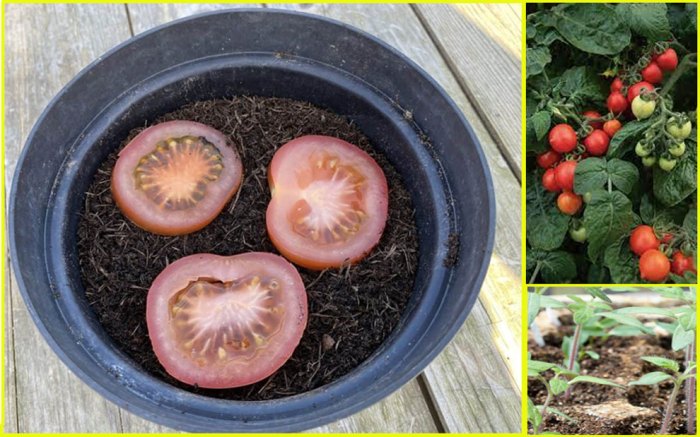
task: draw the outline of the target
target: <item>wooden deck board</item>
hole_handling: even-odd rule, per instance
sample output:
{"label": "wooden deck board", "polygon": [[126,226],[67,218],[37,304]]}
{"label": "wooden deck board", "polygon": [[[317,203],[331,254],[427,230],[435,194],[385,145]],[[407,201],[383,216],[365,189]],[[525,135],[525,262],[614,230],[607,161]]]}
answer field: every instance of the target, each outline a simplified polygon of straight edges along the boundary
{"label": "wooden deck board", "polygon": [[[473,96],[465,95],[463,79],[455,69],[455,60],[443,58],[445,47],[435,47],[413,10],[407,5],[304,5],[288,7],[336,18],[364,29],[396,47],[427,70],[451,95],[472,125],[483,146],[493,174],[498,206],[498,217],[495,253],[480,299],[465,325],[447,349],[422,375],[432,399],[426,400],[417,381],[413,381],[383,401],[351,417],[311,431],[320,432],[378,432],[387,430],[405,432],[435,432],[437,428],[427,403],[434,402],[444,428],[449,431],[497,432],[519,430],[520,315],[519,280],[520,228],[519,205],[519,183],[501,152],[503,139],[492,137],[492,121],[482,122],[480,116],[484,110]],[[25,64],[7,61],[7,84],[14,70],[16,79],[52,82],[39,84],[41,90],[18,90],[12,98],[8,88],[6,144],[7,180],[11,178],[19,151],[34,121],[49,99],[79,70],[76,65],[84,65],[129,35],[129,24],[136,34],[168,21],[206,10],[213,10],[236,5],[130,4],[100,6],[114,8],[97,21],[101,27],[96,38],[92,27],[77,37],[80,44],[89,46],[73,65],[62,62],[58,77],[48,78],[26,76],[28,66],[51,62],[55,53],[61,50],[61,41],[52,41],[29,55],[39,58],[38,64],[32,57]],[[79,399],[69,398],[95,417],[79,417],[64,411],[54,412],[46,417],[19,419],[21,432],[29,430],[155,432],[167,432],[173,430],[153,424],[112,405],[90,390],[62,365],[41,338],[28,317],[15,288],[7,304],[19,302],[19,314],[12,313],[22,327],[32,333],[34,343],[44,348],[49,366],[60,374],[60,383],[66,384]],[[13,39],[22,39],[17,48],[32,51],[40,35],[20,34]],[[72,17],[66,17],[69,28],[77,18],[92,23],[85,15],[75,14],[68,6],[57,10]],[[42,404],[65,401],[66,397],[49,395],[38,400]],[[476,363],[487,368],[472,372],[462,363]],[[44,370],[22,368],[23,372],[40,372],[28,378],[37,380]],[[5,430],[10,430],[12,417],[7,414]],[[18,385],[18,401],[22,399],[24,386]],[[94,5],[78,7],[91,12]],[[520,34],[518,30],[516,47],[520,47]],[[22,17],[15,17],[16,23],[22,23]],[[514,159],[505,149],[508,160]],[[12,5],[8,9],[25,7]],[[108,46],[101,50],[99,44]]]}
{"label": "wooden deck board", "polygon": [[521,156],[521,17],[521,4],[462,4],[458,5],[436,4],[416,4],[416,10],[455,73],[462,87],[504,153],[512,168],[517,170],[515,177],[520,178]]}
{"label": "wooden deck board", "polygon": [[[129,36],[124,5],[101,5],[87,8],[76,5],[7,5],[6,10],[6,128],[5,133],[6,181],[11,179],[19,153],[33,124],[50,99],[82,68],[109,49]],[[28,314],[13,278],[10,289],[12,329],[14,345],[14,358],[16,389],[16,420],[7,415],[5,425],[14,420],[18,421],[18,432],[80,432],[96,430],[120,432],[118,409],[84,384],[63,365],[41,336]]]}

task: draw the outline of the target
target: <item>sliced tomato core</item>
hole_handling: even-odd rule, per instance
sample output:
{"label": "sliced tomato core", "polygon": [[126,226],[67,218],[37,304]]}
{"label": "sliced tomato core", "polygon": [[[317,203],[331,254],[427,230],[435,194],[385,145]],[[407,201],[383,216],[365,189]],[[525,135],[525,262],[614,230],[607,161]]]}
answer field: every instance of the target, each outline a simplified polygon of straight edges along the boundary
{"label": "sliced tomato core", "polygon": [[362,207],[363,189],[366,180],[358,170],[350,165],[339,165],[338,157],[325,152],[316,152],[310,156],[309,168],[297,173],[297,180],[300,190],[299,199],[290,210],[289,219],[293,225],[294,231],[303,237],[307,237],[318,243],[327,244],[348,240],[358,231],[366,214]]}
{"label": "sliced tomato core", "polygon": [[140,159],[134,173],[137,189],[143,190],[148,198],[159,206],[168,210],[182,210],[195,207],[199,201],[203,200],[206,194],[207,184],[218,179],[223,169],[222,155],[217,148],[203,137],[199,138],[188,136],[180,138],[172,138],[159,142],[153,151]]}
{"label": "sliced tomato core", "polygon": [[239,280],[224,282],[202,278],[189,283],[186,288],[178,292],[170,299],[169,306],[171,321],[174,328],[175,340],[183,352],[200,365],[240,358],[250,359],[261,349],[266,347],[271,339],[282,327],[284,320],[284,308],[278,305],[281,300],[279,294],[283,292],[277,279],[271,277],[263,278],[252,275]]}

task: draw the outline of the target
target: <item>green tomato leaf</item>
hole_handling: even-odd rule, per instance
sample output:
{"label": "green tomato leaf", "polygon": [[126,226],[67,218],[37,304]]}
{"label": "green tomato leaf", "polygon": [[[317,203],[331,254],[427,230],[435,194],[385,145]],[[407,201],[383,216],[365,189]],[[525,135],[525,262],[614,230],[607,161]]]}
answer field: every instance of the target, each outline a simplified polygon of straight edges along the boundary
{"label": "green tomato leaf", "polygon": [[546,65],[550,63],[552,59],[549,49],[546,47],[541,46],[534,48],[527,48],[526,55],[526,77],[529,77],[540,74],[544,71]]}
{"label": "green tomato leaf", "polygon": [[551,252],[536,250],[530,250],[526,253],[527,258],[528,271],[533,270],[538,263],[540,266],[537,283],[565,283],[576,277],[577,272],[576,265],[573,255],[567,252],[561,251],[555,251]]}
{"label": "green tomato leaf", "polygon": [[665,308],[649,307],[622,307],[624,308],[614,309],[613,313],[626,315],[631,314],[642,314],[657,315],[671,318],[675,318],[675,313],[670,310]]}
{"label": "green tomato leaf", "polygon": [[695,192],[697,185],[695,159],[685,155],[669,173],[656,166],[654,167],[653,176],[653,191],[656,198],[666,206],[673,206],[679,203]]}
{"label": "green tomato leaf", "polygon": [[639,172],[636,166],[629,162],[613,158],[608,161],[607,166],[607,171],[613,185],[628,196],[639,179]]}
{"label": "green tomato leaf", "polygon": [[542,418],[541,414],[530,397],[528,397],[528,420],[532,425],[534,430],[540,425]]}
{"label": "green tomato leaf", "polygon": [[630,42],[631,34],[628,26],[614,11],[612,7],[602,4],[567,4],[558,6],[552,9],[552,14],[556,17],[555,27],[564,38],[575,47],[585,52],[602,55],[614,55],[621,52]]}
{"label": "green tomato leaf", "polygon": [[527,366],[528,364],[528,371],[532,371],[537,373],[541,373],[553,368],[556,367],[556,364],[535,360],[529,360]]}
{"label": "green tomato leaf", "polygon": [[559,79],[559,83],[558,87],[561,94],[568,97],[572,100],[580,103],[591,100],[603,100],[605,87],[595,71],[591,70],[586,67],[574,67],[565,71]]}
{"label": "green tomato leaf", "polygon": [[637,257],[631,250],[629,246],[629,240],[625,235],[606,248],[604,256],[604,265],[610,270],[612,282],[620,284],[625,283],[633,284],[641,282],[638,266],[639,262]]}
{"label": "green tomato leaf", "polygon": [[672,348],[675,352],[683,349],[693,342],[695,335],[695,331],[691,330],[686,330],[679,324],[674,331],[672,338]]}
{"label": "green tomato leaf", "polygon": [[606,302],[611,303],[612,303],[611,299],[599,288],[593,287],[587,287],[586,290],[591,296],[596,297]]}
{"label": "green tomato leaf", "polygon": [[593,359],[596,360],[600,359],[600,355],[596,352],[592,351],[587,351],[584,353]]}
{"label": "green tomato leaf", "polygon": [[652,41],[660,41],[672,38],[671,29],[667,16],[667,9],[665,4],[661,3],[634,3],[621,3],[616,6],[616,12],[621,19],[628,23],[632,31]]}
{"label": "green tomato leaf", "polygon": [[622,388],[624,388],[624,386],[609,380],[601,378],[584,375],[580,375],[569,381],[569,386],[578,383],[591,383],[612,386]]}
{"label": "green tomato leaf", "polygon": [[[680,225],[684,223],[684,220],[688,213],[687,206],[682,203],[673,207],[668,207],[663,205],[658,202],[648,193],[644,193],[641,198],[640,209],[640,214],[643,222],[653,226],[675,224]],[[692,236],[695,237],[694,231]]]}
{"label": "green tomato leaf", "polygon": [[674,360],[666,358],[653,356],[644,356],[640,358],[645,361],[649,362],[657,366],[677,372],[679,369],[679,364]]}
{"label": "green tomato leaf", "polygon": [[553,395],[557,396],[558,395],[564,392],[565,392],[568,387],[568,385],[566,381],[558,378],[555,378],[549,382]]}
{"label": "green tomato leaf", "polygon": [[642,331],[646,331],[653,332],[650,328],[646,327],[643,323],[636,318],[629,315],[612,312],[608,312],[604,313],[601,313],[602,316],[613,320],[619,323],[630,326],[634,327]]}
{"label": "green tomato leaf", "polygon": [[562,244],[567,234],[569,225],[570,216],[562,214],[555,205],[555,194],[546,192],[540,181],[540,172],[528,172],[526,182],[527,186],[526,199],[527,239],[529,244],[534,248],[544,250],[553,250],[559,248]]}
{"label": "green tomato leaf", "polygon": [[683,220],[682,226],[688,233],[690,237],[692,246],[697,248],[697,209],[695,205],[688,210],[688,212]]}
{"label": "green tomato leaf", "polygon": [[539,111],[529,118],[534,128],[535,133],[538,140],[542,140],[548,134],[551,124],[551,117],[549,113],[545,111]]}
{"label": "green tomato leaf", "polygon": [[629,194],[639,178],[639,173],[636,166],[629,162],[618,159],[612,159],[608,161],[603,158],[588,158],[579,162],[576,167],[574,182],[574,191],[579,194],[588,193],[606,186],[608,179],[617,188],[625,194]]}
{"label": "green tomato leaf", "polygon": [[547,406],[547,411],[563,418],[568,421],[573,423],[577,421],[575,420],[561,411],[553,407]]}
{"label": "green tomato leaf", "polygon": [[634,148],[637,142],[650,125],[652,118],[641,121],[632,121],[624,125],[619,131],[615,133],[614,137],[611,139],[606,157],[609,158],[621,158],[626,153]]}
{"label": "green tomato leaf", "polygon": [[621,237],[627,234],[636,220],[632,208],[632,203],[625,195],[617,191],[607,192],[599,190],[592,192],[591,199],[584,211],[584,225],[588,232],[588,256],[594,262],[603,255],[604,251]]}
{"label": "green tomato leaf", "polygon": [[672,376],[666,373],[658,371],[648,373],[642,376],[639,380],[633,381],[628,383],[629,386],[640,385],[654,385],[672,378]]}

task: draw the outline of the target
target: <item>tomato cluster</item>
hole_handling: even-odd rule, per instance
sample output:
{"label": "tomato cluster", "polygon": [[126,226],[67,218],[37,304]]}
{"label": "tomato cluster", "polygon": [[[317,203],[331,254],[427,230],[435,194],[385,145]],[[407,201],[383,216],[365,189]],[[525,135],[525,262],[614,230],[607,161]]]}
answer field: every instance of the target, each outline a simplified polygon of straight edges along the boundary
{"label": "tomato cluster", "polygon": [[[542,179],[542,184],[547,191],[560,193],[557,199],[557,205],[562,214],[573,215],[579,212],[583,203],[582,197],[573,192],[574,184],[575,169],[578,161],[589,156],[604,156],[607,152],[611,138],[622,128],[622,124],[618,119],[611,116],[605,117],[595,110],[588,110],[582,113],[582,126],[578,133],[569,123],[561,123],[556,125],[549,131],[548,138],[550,149],[543,153],[538,155],[536,160],[539,167],[545,170]],[[579,145],[579,133],[584,137]]]}
{"label": "tomato cluster", "polygon": [[[671,248],[674,237],[672,233],[665,232],[660,240],[652,226],[644,225],[638,225],[631,233],[629,242],[631,250],[639,257],[639,269],[641,278],[650,282],[665,282],[670,272],[682,277],[687,270],[696,274],[696,267],[693,259],[691,255],[686,256],[681,250]],[[672,253],[672,262],[668,259],[667,253]]]}
{"label": "tomato cluster", "polygon": [[[207,388],[231,388],[251,384],[270,376],[288,360],[301,340],[308,317],[306,289],[294,264],[316,270],[340,267],[363,259],[381,239],[388,215],[388,185],[383,171],[370,155],[353,145],[337,138],[310,135],[297,138],[277,148],[269,167],[268,178],[271,196],[266,215],[268,237],[283,256],[259,252],[222,256],[204,253],[184,257],[168,265],[151,284],[146,302],[146,320],[151,341],[156,357],[170,375],[185,383]],[[242,162],[235,147],[224,134],[208,126],[179,119],[146,128],[121,150],[112,174],[112,191],[116,204],[127,218],[146,231],[163,235],[184,235],[202,229],[214,220],[240,187],[243,173]]]}

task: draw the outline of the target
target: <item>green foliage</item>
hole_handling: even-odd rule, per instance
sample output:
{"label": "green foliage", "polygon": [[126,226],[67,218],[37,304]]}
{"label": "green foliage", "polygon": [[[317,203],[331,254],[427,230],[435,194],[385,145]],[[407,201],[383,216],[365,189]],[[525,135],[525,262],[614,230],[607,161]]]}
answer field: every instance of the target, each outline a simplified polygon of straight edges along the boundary
{"label": "green foliage", "polygon": [[[686,148],[671,171],[663,171],[658,164],[672,145],[664,126],[672,116],[695,119],[697,89],[695,4],[632,3],[612,4],[587,3],[529,5],[527,19],[526,86],[526,242],[527,256],[537,256],[537,261],[527,262],[527,278],[533,283],[573,282],[578,283],[644,283],[639,274],[639,258],[629,250],[629,236],[634,227],[642,223],[652,225],[658,233],[667,232],[675,236],[668,253],[678,250],[697,256],[696,196],[697,188],[697,131],[694,120],[690,137],[685,139]],[[613,137],[604,156],[587,156],[582,142],[592,128],[581,114],[587,110],[597,110],[605,120],[613,118],[606,106],[610,83],[615,76],[625,77],[625,94],[653,52],[670,47],[675,49],[681,62],[673,75],[667,73],[656,91],[657,109],[649,118],[639,121],[624,115],[616,115],[624,125]],[[574,192],[591,198],[574,217],[561,213],[556,206],[557,194],[548,192],[542,186],[543,170],[536,166],[535,156],[549,149],[548,132],[555,124],[570,124],[577,133],[579,144],[566,158],[578,160],[574,181]],[[634,149],[641,140],[657,163],[650,168],[645,167]],[[669,274],[668,283],[696,283],[698,278],[691,271],[682,276]],[[588,237],[584,242],[575,241],[568,233],[582,222]]]}

